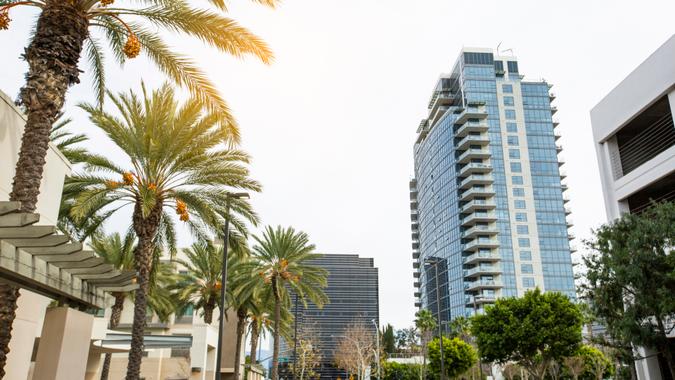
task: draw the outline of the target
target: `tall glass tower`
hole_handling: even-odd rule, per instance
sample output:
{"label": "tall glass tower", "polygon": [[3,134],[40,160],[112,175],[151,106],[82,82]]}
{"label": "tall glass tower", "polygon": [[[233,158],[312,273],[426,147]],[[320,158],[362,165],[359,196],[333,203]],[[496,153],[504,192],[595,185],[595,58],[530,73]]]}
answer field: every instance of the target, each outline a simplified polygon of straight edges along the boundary
{"label": "tall glass tower", "polygon": [[565,185],[561,183],[566,175],[558,169],[563,163],[557,158],[561,148],[556,142],[560,136],[554,131],[558,123],[551,117],[557,110],[550,102],[556,97],[549,91],[552,86],[544,81],[526,81],[519,71],[516,57],[497,57],[491,49],[464,48],[450,74],[441,74],[430,99],[427,118],[420,122],[414,147],[414,179],[410,181],[413,260],[416,306],[440,313],[443,321],[480,312],[498,297],[522,296],[528,289],[537,287],[544,291],[557,291],[574,298],[575,290],[568,230]]}

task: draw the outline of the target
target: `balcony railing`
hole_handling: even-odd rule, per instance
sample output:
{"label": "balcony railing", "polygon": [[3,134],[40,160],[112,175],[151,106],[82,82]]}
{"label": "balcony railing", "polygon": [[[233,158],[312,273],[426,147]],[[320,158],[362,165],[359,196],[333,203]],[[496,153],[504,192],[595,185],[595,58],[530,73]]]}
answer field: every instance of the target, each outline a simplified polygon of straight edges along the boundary
{"label": "balcony railing", "polygon": [[482,199],[475,199],[470,201],[466,204],[461,207],[460,212],[463,213],[473,212],[477,210],[488,210],[495,209],[496,205],[493,201]]}
{"label": "balcony railing", "polygon": [[458,158],[458,163],[465,163],[469,162],[473,159],[486,159],[491,157],[491,152],[487,149],[477,149],[471,148],[462,153]]}
{"label": "balcony railing", "polygon": [[476,225],[462,232],[462,238],[470,238],[479,235],[495,235],[499,233],[496,227],[484,225]]}
{"label": "balcony railing", "polygon": [[471,291],[480,289],[485,288],[499,288],[503,287],[501,280],[478,280],[476,281],[470,282],[466,284],[465,285],[465,290]]}
{"label": "balcony railing", "polygon": [[486,133],[479,135],[468,135],[463,138],[457,143],[456,148],[458,150],[463,150],[468,148],[473,145],[478,145],[485,146],[489,144],[490,140]]}
{"label": "balcony railing", "polygon": [[492,184],[493,180],[492,175],[488,174],[479,175],[478,173],[470,175],[460,182],[459,188],[461,189],[468,188],[475,185],[485,185]]}
{"label": "balcony railing", "polygon": [[487,173],[491,172],[493,168],[491,164],[477,163],[468,163],[461,167],[459,171],[459,177],[463,177],[470,174],[479,173]]}
{"label": "balcony railing", "polygon": [[466,257],[462,260],[464,264],[472,264],[484,261],[488,261],[492,262],[501,260],[499,253],[495,252],[478,252]]}
{"label": "balcony railing", "polygon": [[456,130],[455,137],[463,137],[473,132],[487,132],[489,128],[488,124],[484,121],[468,121]]}
{"label": "balcony railing", "polygon": [[460,201],[468,201],[476,197],[485,197],[494,196],[494,188],[491,186],[487,186],[483,187],[474,187],[467,190],[461,193],[460,197]]}

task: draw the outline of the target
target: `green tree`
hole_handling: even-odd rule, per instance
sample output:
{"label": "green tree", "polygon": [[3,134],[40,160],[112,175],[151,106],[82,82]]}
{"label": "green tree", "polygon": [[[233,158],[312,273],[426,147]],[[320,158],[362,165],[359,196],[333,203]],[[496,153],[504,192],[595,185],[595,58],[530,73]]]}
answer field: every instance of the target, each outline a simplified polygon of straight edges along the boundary
{"label": "green tree", "polygon": [[423,361],[421,368],[421,379],[425,379],[426,375],[428,344],[432,335],[432,333],[437,326],[436,320],[432,312],[427,309],[422,309],[415,313],[415,325],[420,335],[420,339]]}
{"label": "green tree", "polygon": [[420,365],[416,364],[407,364],[395,362],[385,362],[382,368],[383,372],[383,380],[419,380]]}
{"label": "green tree", "polygon": [[[472,346],[458,338],[450,338],[443,336],[443,359],[445,374],[446,378],[454,378],[470,369],[477,361],[477,354]],[[429,357],[430,361],[429,366],[429,372],[440,379],[440,360],[441,360],[439,339],[435,338],[428,344]]]}
{"label": "green tree", "polygon": [[620,219],[602,226],[594,232],[594,238],[585,244],[593,251],[583,259],[587,268],[586,281],[583,287],[584,297],[588,299],[593,312],[607,328],[607,332],[614,340],[654,349],[663,355],[670,371],[671,377],[675,377],[675,355],[669,346],[667,336],[668,330],[667,321],[675,318],[675,298],[671,295],[675,287],[675,256],[672,248],[675,244],[675,202],[665,202],[656,204],[639,214],[624,214]]}
{"label": "green tree", "polygon": [[457,337],[463,340],[468,343],[471,339],[471,321],[468,317],[460,316],[453,319],[450,323],[450,335],[453,337]]}
{"label": "green tree", "polygon": [[327,273],[324,269],[312,264],[312,260],[318,258],[318,254],[313,253],[315,248],[309,241],[307,234],[296,230],[291,227],[285,228],[267,226],[261,237],[254,236],[256,243],[252,249],[252,258],[249,273],[254,273],[253,279],[259,283],[251,283],[256,287],[261,283],[270,288],[274,302],[274,308],[272,316],[274,324],[273,331],[274,346],[273,350],[271,380],[278,380],[279,353],[282,315],[282,308],[290,307],[289,289],[299,295],[302,301],[310,300],[320,307],[329,301],[323,290],[327,283]]}
{"label": "green tree", "polygon": [[578,348],[575,356],[581,359],[584,362],[583,369],[578,378],[585,380],[601,380],[613,376],[614,372],[614,368],[610,359],[599,349],[595,347],[587,345],[583,345]]}
{"label": "green tree", "polygon": [[385,353],[389,354],[395,352],[396,348],[396,343],[393,326],[390,324],[388,324],[382,328],[380,333],[381,335],[382,347]]}
{"label": "green tree", "polygon": [[145,329],[147,297],[154,254],[158,239],[175,242],[174,222],[168,211],[172,208],[199,239],[205,239],[209,231],[220,232],[224,227],[224,220],[229,218],[232,231],[229,243],[232,247],[240,244],[247,228],[237,214],[254,223],[258,220],[247,201],[230,197],[230,191],[242,189],[256,191],[260,189],[258,183],[248,178],[248,156],[242,152],[225,148],[221,143],[227,139],[227,134],[218,123],[219,116],[203,108],[199,99],[189,99],[181,105],[176,99],[174,91],[169,85],[164,86],[149,93],[143,88],[142,98],[132,91],[127,94],[108,95],[117,108],[119,116],[111,114],[93,105],[86,104],[81,106],[89,115],[92,122],[104,132],[129,158],[131,165],[128,169],[102,156],[98,156],[87,164],[87,172],[70,177],[66,184],[66,191],[72,190],[80,193],[70,213],[77,218],[86,218],[104,209],[112,211],[105,214],[106,218],[128,205],[133,206],[132,227],[138,239],[134,254],[134,263],[139,287],[136,291],[131,347],[126,379],[138,379],[143,349],[143,334]]}
{"label": "green tree", "polygon": [[497,300],[494,306],[487,308],[485,314],[474,316],[472,320],[472,329],[481,356],[484,360],[504,364],[512,360],[525,368],[535,379],[543,379],[551,361],[561,362],[562,358],[574,353],[581,341],[582,316],[577,306],[565,296],[555,292],[543,293],[537,289],[527,292],[522,298],[504,298]]}

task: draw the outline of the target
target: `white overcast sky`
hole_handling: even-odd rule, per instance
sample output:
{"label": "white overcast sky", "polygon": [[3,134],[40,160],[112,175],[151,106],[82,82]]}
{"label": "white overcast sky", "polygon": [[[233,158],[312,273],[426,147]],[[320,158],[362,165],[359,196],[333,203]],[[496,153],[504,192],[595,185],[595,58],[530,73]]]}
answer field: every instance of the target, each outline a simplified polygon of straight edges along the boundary
{"label": "white overcast sky", "polygon": [[[250,59],[238,60],[206,48],[191,40],[171,40],[178,50],[191,54],[208,73],[232,107],[243,129],[243,146],[254,158],[251,172],[264,186],[264,191],[252,199],[265,224],[291,225],[307,232],[321,253],[353,253],[374,258],[380,274],[380,319],[399,328],[411,325],[414,312],[408,184],[412,171],[412,146],[419,121],[424,118],[429,95],[440,73],[449,71],[462,46],[511,48],[518,58],[521,72],[531,79],[544,78],[553,84],[566,164],[576,243],[606,219],[591,131],[589,110],[607,93],[674,32],[675,2],[668,0],[514,1],[386,0],[287,0],[275,11],[241,0],[231,1],[230,15],[267,40],[276,53],[276,63],[267,67]],[[0,89],[15,98],[27,67],[19,57],[26,43],[34,12],[13,9],[11,30],[0,32]],[[138,86],[141,78],[150,86],[162,83],[162,76],[143,59],[134,60],[121,70],[110,64],[109,86],[114,92]],[[91,133],[91,149],[117,154],[74,108],[76,102],[93,99],[86,73],[81,84],[69,91],[67,114],[76,118],[76,129]],[[125,229],[126,216],[115,219],[110,229]],[[180,234],[183,245],[191,243],[188,233]]]}

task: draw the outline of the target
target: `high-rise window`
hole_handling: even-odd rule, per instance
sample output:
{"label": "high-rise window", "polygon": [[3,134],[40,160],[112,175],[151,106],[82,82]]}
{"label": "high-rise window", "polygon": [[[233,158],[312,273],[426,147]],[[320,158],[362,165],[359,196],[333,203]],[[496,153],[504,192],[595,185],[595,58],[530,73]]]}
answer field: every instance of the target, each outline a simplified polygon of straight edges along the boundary
{"label": "high-rise window", "polygon": [[526,274],[533,274],[533,268],[532,264],[521,264],[521,273]]}
{"label": "high-rise window", "polygon": [[510,84],[503,84],[502,87],[502,91],[505,93],[513,93],[513,86]]}
{"label": "high-rise window", "polygon": [[512,122],[507,122],[509,123],[506,123],[507,128],[507,132],[512,133],[517,133],[517,124]]}
{"label": "high-rise window", "polygon": [[536,285],[535,284],[534,278],[530,277],[523,277],[522,279],[522,283],[523,287],[528,288],[532,288]]}
{"label": "high-rise window", "polygon": [[523,177],[521,176],[512,176],[512,183],[515,185],[523,185]]}
{"label": "high-rise window", "polygon": [[529,234],[529,229],[527,225],[517,225],[517,233],[520,234]]}
{"label": "high-rise window", "polygon": [[528,238],[520,238],[519,237],[518,242],[519,247],[523,247],[527,248],[530,247],[530,239]]}
{"label": "high-rise window", "polygon": [[504,106],[514,106],[514,97],[512,96],[504,96],[503,100]]}
{"label": "high-rise window", "polygon": [[526,204],[525,200],[515,200],[514,202],[516,210],[517,209],[524,209],[526,208]]}
{"label": "high-rise window", "polygon": [[511,146],[518,146],[519,144],[518,136],[507,136],[507,144]]}
{"label": "high-rise window", "polygon": [[513,195],[517,197],[521,197],[525,196],[524,189],[525,188],[513,188]]}
{"label": "high-rise window", "polygon": [[531,251],[520,251],[520,259],[523,260],[528,260],[526,261],[532,260],[532,258]]}
{"label": "high-rise window", "polygon": [[516,216],[515,218],[517,222],[527,222],[527,214],[523,212],[517,212],[515,216]]}
{"label": "high-rise window", "polygon": [[516,115],[515,110],[510,109],[506,109],[508,110],[505,110],[505,118],[508,120],[514,120],[516,119]]}
{"label": "high-rise window", "polygon": [[520,162],[511,162],[510,164],[510,168],[513,173],[518,173],[522,172],[522,167]]}
{"label": "high-rise window", "polygon": [[520,157],[520,151],[517,149],[509,149],[509,158],[512,159],[519,159]]}

